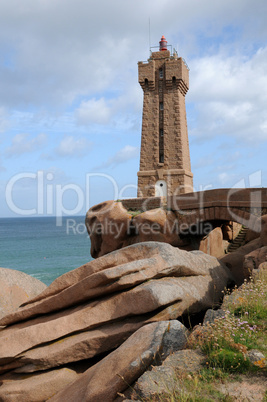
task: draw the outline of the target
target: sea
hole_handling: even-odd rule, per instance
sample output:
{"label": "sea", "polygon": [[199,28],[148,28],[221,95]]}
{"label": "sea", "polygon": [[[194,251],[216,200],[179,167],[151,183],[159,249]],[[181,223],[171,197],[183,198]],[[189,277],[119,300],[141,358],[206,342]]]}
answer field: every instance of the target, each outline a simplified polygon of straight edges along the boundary
{"label": "sea", "polygon": [[90,253],[90,239],[87,233],[84,221],[84,216],[69,217],[62,217],[62,222],[57,217],[0,218],[0,267],[13,269],[21,271],[38,279],[49,286],[55,279],[63,274],[80,266],[92,260]]}

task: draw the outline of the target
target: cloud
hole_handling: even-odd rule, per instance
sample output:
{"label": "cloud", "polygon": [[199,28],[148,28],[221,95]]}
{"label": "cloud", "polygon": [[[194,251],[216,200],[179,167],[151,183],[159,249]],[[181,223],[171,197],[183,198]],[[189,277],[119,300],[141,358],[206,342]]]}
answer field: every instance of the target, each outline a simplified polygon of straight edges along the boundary
{"label": "cloud", "polygon": [[262,72],[267,70],[267,47],[260,49],[249,58],[245,58],[239,55],[227,57],[224,52],[194,60],[191,64],[191,88],[189,96],[189,100],[195,104],[196,120],[192,125],[190,133],[198,139],[201,140],[217,135],[226,135],[240,139],[242,138],[242,142],[266,141],[267,137],[267,113],[265,105],[267,104],[267,92],[262,89],[267,87],[267,76]]}
{"label": "cloud", "polygon": [[87,155],[90,150],[92,146],[91,142],[84,138],[79,138],[77,139],[72,136],[65,136],[62,140],[59,145],[56,149],[55,151],[58,156],[63,157],[75,157],[73,158],[83,157]]}
{"label": "cloud", "polygon": [[112,111],[111,107],[108,103],[104,98],[97,100],[94,98],[87,101],[82,101],[80,106],[75,112],[78,125],[98,124],[102,124],[104,125],[109,123],[112,116]]}
{"label": "cloud", "polygon": [[7,113],[5,109],[6,108],[0,107],[0,133],[1,133],[5,132],[8,128],[9,126],[9,122]]}
{"label": "cloud", "polygon": [[[266,0],[258,0],[251,8],[251,0],[235,0],[234,4],[229,0],[210,2],[210,0],[190,0],[186,2],[175,0],[158,1],[153,0],[129,2],[122,0],[109,1],[101,0],[92,4],[85,0],[70,1],[62,0],[46,2],[28,0],[27,5],[22,8],[20,0],[1,1],[0,8],[0,24],[1,34],[0,49],[3,62],[0,67],[1,86],[0,91],[0,102],[13,107],[27,107],[34,104],[53,109],[56,105],[61,107],[89,94],[92,99],[108,87],[119,91],[126,85],[130,73],[132,81],[136,79],[136,61],[146,60],[149,55],[148,30],[148,19],[151,18],[151,45],[157,44],[163,32],[173,46],[179,41],[179,48],[185,57],[189,52],[203,55],[210,46],[211,38],[232,39],[229,35],[233,34],[233,27],[227,35],[225,26],[235,27],[238,34],[233,38],[239,44],[249,37],[265,40],[267,30],[265,20],[267,9]],[[207,42],[205,49],[202,45]]]}
{"label": "cloud", "polygon": [[32,137],[31,139],[29,134],[18,134],[13,137],[11,146],[7,148],[6,153],[7,157],[9,157],[18,156],[26,153],[30,153],[39,150],[46,143],[47,139],[47,138],[46,134],[40,134],[33,138]]}
{"label": "cloud", "polygon": [[97,169],[114,167],[118,165],[126,162],[132,159],[138,158],[140,150],[139,147],[129,146],[131,145],[126,145],[125,147],[121,149],[112,157],[107,160],[108,161],[95,169]]}

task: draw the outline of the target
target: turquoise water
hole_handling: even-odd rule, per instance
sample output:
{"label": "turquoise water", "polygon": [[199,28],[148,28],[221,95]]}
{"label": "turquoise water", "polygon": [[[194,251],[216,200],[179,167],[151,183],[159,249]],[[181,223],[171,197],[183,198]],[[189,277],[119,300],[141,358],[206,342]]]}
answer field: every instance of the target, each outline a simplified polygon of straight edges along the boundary
{"label": "turquoise water", "polygon": [[91,260],[90,249],[90,240],[85,229],[84,222],[84,217],[63,217],[62,226],[56,226],[56,218],[52,217],[42,217],[40,218],[0,218],[0,267],[15,269],[26,273],[38,279],[48,285],[59,276]]}

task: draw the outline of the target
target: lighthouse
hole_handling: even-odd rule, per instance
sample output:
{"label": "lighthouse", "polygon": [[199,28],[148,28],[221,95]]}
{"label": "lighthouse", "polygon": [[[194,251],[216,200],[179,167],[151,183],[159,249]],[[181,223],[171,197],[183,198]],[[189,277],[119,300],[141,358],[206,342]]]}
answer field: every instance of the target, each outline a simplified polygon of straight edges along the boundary
{"label": "lighthouse", "polygon": [[139,83],[143,90],[143,106],[140,160],[140,169],[138,173],[138,197],[153,197],[158,196],[165,197],[193,191],[193,175],[191,171],[185,101],[185,96],[189,88],[189,70],[185,61],[175,52],[169,52],[166,38],[162,36],[159,45],[158,51],[152,52],[147,62],[138,62],[138,73]]}

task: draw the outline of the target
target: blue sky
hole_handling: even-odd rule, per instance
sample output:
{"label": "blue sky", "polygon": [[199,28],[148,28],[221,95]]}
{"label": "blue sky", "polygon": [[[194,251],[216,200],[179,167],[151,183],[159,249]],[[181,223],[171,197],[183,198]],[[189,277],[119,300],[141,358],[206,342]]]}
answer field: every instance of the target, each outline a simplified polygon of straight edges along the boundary
{"label": "blue sky", "polygon": [[99,0],[95,2],[86,0],[1,0],[0,8],[0,217],[56,214],[62,205],[66,212],[82,214],[91,206],[104,200],[136,195],[142,120],[142,91],[138,83],[137,62],[149,58],[149,19],[151,46],[158,45],[162,33],[184,59],[190,67],[190,87],[186,100],[191,159],[195,190],[237,186],[267,186],[267,25],[267,0],[159,0]]}

